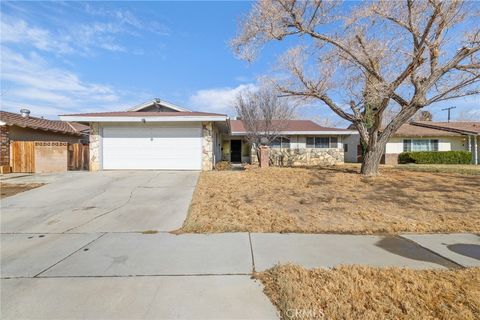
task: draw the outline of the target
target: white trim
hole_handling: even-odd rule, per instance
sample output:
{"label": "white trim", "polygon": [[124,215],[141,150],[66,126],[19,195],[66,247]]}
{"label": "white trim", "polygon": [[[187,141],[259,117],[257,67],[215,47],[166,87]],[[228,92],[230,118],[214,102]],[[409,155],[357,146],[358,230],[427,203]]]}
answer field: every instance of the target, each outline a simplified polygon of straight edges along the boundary
{"label": "white trim", "polygon": [[181,112],[191,112],[191,110],[184,108],[178,106],[163,100],[159,99],[153,99],[142,104],[135,106],[131,108],[127,109],[127,111],[139,111],[145,108],[152,106],[156,103],[157,103],[162,106]]}
{"label": "white trim", "polygon": [[86,116],[71,116],[66,115],[58,117],[63,121],[84,122],[148,122],[191,122],[214,121],[226,121],[227,117],[225,116],[142,116]]}
{"label": "white trim", "polygon": [[[284,131],[276,133],[279,135],[330,135],[347,135],[358,134],[358,131]],[[231,132],[232,137],[233,136],[243,136],[247,134],[246,132]]]}

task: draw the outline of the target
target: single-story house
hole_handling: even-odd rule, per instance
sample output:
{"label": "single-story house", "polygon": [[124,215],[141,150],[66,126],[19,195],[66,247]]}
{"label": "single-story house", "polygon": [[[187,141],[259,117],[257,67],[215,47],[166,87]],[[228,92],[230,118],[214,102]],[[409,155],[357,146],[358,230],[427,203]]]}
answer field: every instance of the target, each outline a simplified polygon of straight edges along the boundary
{"label": "single-story house", "polygon": [[[310,120],[290,120],[280,126],[283,128],[278,133],[280,137],[274,140],[270,146],[270,157],[276,165],[291,165],[296,166],[343,163],[345,150],[343,140],[346,137],[352,134],[356,134],[355,130],[323,127]],[[245,142],[244,138],[247,134],[243,121],[239,120],[229,120],[229,134],[222,137],[223,144],[222,153],[222,159],[228,161],[254,163],[257,161],[256,152]],[[274,120],[273,127],[277,126]]]}
{"label": "single-story house", "polygon": [[[241,120],[231,120],[224,114],[191,111],[159,99],[155,99],[125,111],[61,115],[59,119],[90,124],[90,170],[131,169],[205,170],[211,170],[217,162],[224,160],[234,162],[254,162],[256,158],[251,146],[244,139],[246,133]],[[281,137],[272,144],[272,149],[278,161],[294,165],[343,162],[344,145],[343,138],[356,132],[352,130],[322,127],[309,120],[291,120],[282,132]]]}
{"label": "single-story house", "polygon": [[[400,128],[386,144],[385,153],[382,162],[386,164],[398,164],[398,157],[400,153],[414,151],[459,151],[463,150],[472,152],[472,163],[479,164],[480,146],[480,122],[444,122],[422,121],[415,121],[402,125]],[[359,139],[359,135],[353,135],[346,138],[345,142],[348,146],[348,152],[345,153],[345,162],[360,162],[362,151]]]}
{"label": "single-story house", "polygon": [[78,123],[56,120],[52,120],[31,116],[29,109],[22,109],[20,113],[16,113],[0,111],[0,142],[1,146],[0,167],[9,166],[11,159],[11,143],[15,141],[52,141],[72,143],[88,143],[89,127]]}

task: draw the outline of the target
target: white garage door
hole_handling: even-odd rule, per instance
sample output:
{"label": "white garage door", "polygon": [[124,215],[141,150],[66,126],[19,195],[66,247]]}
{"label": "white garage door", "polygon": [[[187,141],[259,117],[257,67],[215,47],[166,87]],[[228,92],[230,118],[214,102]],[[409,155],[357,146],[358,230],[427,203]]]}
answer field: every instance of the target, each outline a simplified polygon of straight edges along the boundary
{"label": "white garage door", "polygon": [[201,165],[202,145],[200,124],[188,126],[184,124],[183,126],[154,125],[153,124],[141,126],[107,127],[103,127],[103,169],[160,169],[201,170]]}

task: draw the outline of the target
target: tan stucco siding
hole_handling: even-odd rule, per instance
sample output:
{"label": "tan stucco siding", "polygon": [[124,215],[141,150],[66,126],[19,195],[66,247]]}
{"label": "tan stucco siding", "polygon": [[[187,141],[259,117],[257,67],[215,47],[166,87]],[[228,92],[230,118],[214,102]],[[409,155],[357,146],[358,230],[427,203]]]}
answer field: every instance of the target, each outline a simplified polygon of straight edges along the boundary
{"label": "tan stucco siding", "polygon": [[386,154],[398,154],[403,152],[403,141],[406,139],[420,139],[418,140],[427,139],[435,139],[439,140],[438,151],[456,151],[467,150],[467,142],[466,137],[460,136],[456,136],[454,137],[420,137],[422,138],[416,137],[396,137],[390,139],[386,146]]}

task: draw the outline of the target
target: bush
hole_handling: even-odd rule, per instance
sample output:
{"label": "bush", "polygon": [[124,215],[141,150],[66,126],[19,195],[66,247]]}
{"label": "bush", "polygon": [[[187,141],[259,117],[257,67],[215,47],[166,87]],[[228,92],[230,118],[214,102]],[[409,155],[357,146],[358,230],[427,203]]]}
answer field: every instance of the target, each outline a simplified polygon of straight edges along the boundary
{"label": "bush", "polygon": [[421,152],[404,152],[399,155],[399,163],[404,164],[410,163],[423,164],[470,164],[472,156],[471,152],[465,151],[423,151]]}
{"label": "bush", "polygon": [[231,163],[227,161],[220,161],[215,165],[215,169],[219,171],[230,170],[231,170]]}

